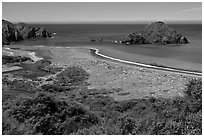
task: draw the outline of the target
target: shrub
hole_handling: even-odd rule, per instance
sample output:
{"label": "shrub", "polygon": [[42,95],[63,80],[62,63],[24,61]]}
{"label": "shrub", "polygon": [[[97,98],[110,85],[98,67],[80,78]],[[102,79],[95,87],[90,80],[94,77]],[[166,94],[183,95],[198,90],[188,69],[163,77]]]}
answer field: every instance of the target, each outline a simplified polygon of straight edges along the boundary
{"label": "shrub", "polygon": [[51,84],[44,84],[46,85],[42,85],[41,87],[44,91],[49,92],[59,92],[70,91],[72,88],[68,86],[63,86]]}
{"label": "shrub", "polygon": [[46,95],[41,93],[42,94],[39,94],[33,98],[27,98],[19,100],[16,105],[13,109],[10,114],[10,116],[14,117],[19,123],[31,123],[33,126],[33,134],[69,134],[75,132],[79,129],[82,129],[99,123],[99,119],[93,114],[78,104],[74,102],[69,102],[69,105],[67,102],[61,101],[56,100],[54,97]]}
{"label": "shrub", "polygon": [[186,90],[184,90],[184,94],[185,92],[187,96],[190,97],[191,97],[197,100],[202,102],[202,81],[199,77],[199,79],[195,78],[191,80],[186,86],[187,86]]}
{"label": "shrub", "polygon": [[117,126],[113,126],[111,127],[104,124],[105,125],[95,125],[89,128],[86,128],[79,130],[75,133],[72,134],[74,135],[118,135],[120,134],[120,130]]}
{"label": "shrub", "polygon": [[[170,99],[164,98],[154,98],[138,99],[122,101],[116,101],[112,98],[101,94],[101,91],[96,90],[90,90],[86,88],[76,89],[69,93],[67,92],[59,95],[70,95],[70,93],[78,97],[75,98],[71,98],[69,102],[62,101],[58,100],[52,96],[48,96],[47,94],[39,94],[33,97],[20,99],[12,108],[8,116],[4,114],[3,125],[3,133],[6,134],[69,134],[92,135],[103,135],[101,134],[109,135],[134,134],[138,135],[142,134],[161,135],[163,134],[168,135],[179,134],[177,135],[188,134],[202,134],[202,82],[194,79],[195,80],[190,81],[185,91],[186,95],[187,96]],[[64,91],[70,85],[58,87],[54,85],[44,85],[44,91]],[[79,77],[75,75],[74,76],[66,77],[67,79],[76,77],[74,84],[82,82],[78,78],[82,76],[79,73]],[[51,93],[55,96],[59,94]],[[85,105],[86,107],[82,106],[81,104]],[[60,77],[63,77],[62,73]],[[93,93],[99,93],[97,94],[91,94]]]}
{"label": "shrub", "polygon": [[59,74],[57,76],[56,81],[55,79],[54,84],[46,84],[41,86],[42,89],[47,92],[61,92],[73,90],[77,85],[82,84],[83,84],[86,79],[88,78],[89,74],[83,69],[79,67],[73,66],[75,67],[69,67],[67,68]]}
{"label": "shrub", "polygon": [[57,83],[61,84],[59,85],[68,86],[77,85],[82,83],[88,78],[89,74],[83,69],[77,66],[72,66],[74,67],[69,67],[67,68],[59,74],[57,76]]}
{"label": "shrub", "polygon": [[122,122],[120,128],[123,135],[132,134],[132,132],[136,127],[136,121],[134,119],[130,117],[126,117],[125,119],[122,119]]}

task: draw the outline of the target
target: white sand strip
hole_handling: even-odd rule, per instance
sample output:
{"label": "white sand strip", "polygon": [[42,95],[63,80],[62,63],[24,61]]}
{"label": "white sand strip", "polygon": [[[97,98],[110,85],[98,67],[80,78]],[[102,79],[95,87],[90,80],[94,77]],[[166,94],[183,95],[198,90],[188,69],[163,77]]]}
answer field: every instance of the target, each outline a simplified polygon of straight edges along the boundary
{"label": "white sand strip", "polygon": [[95,48],[88,48],[94,50],[95,50],[95,54],[104,58],[110,59],[116,61],[125,63],[130,64],[131,64],[143,67],[149,68],[156,69],[164,71],[169,71],[181,74],[187,74],[197,76],[202,77],[202,73],[185,70],[181,70],[172,68],[165,67],[155,66],[146,64],[138,63],[130,61],[123,60],[119,59],[104,55],[100,53],[99,54],[99,49]]}

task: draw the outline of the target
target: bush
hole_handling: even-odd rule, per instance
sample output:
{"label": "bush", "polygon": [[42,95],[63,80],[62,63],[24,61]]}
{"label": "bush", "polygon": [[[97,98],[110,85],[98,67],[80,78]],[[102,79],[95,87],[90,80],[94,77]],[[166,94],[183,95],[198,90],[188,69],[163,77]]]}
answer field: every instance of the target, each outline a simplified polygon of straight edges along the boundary
{"label": "bush", "polygon": [[122,121],[121,124],[120,128],[122,132],[123,136],[124,135],[132,134],[132,132],[136,127],[136,123],[135,119],[134,119],[130,117],[125,117],[125,119],[120,120]]}
{"label": "bush", "polygon": [[63,86],[51,84],[44,84],[46,85],[42,85],[41,87],[44,91],[49,92],[59,92],[70,91],[72,88],[68,86]]}
{"label": "bush", "polygon": [[54,84],[46,84],[41,86],[42,89],[47,92],[61,92],[73,90],[78,85],[83,84],[86,79],[88,79],[89,74],[83,69],[79,67],[75,67],[76,66],[72,67],[69,67],[67,68],[59,74],[57,76],[56,81],[55,79]]}
{"label": "bush", "polygon": [[59,74],[57,76],[57,83],[58,83],[63,86],[71,86],[78,85],[82,83],[88,78],[89,74],[83,69],[77,66],[72,66],[74,67],[69,67],[67,68]]}
{"label": "bush", "polygon": [[119,135],[120,133],[120,129],[118,127],[114,126],[111,127],[106,125],[95,125],[89,128],[86,128],[79,130],[75,133],[72,134],[74,135]]}
{"label": "bush", "polygon": [[195,78],[191,80],[187,85],[187,87],[185,91],[184,89],[184,94],[185,92],[187,96],[190,97],[191,97],[197,100],[202,102],[202,81],[199,77],[199,79]]}
{"label": "bush", "polygon": [[[134,134],[139,135],[143,134],[160,135],[174,135],[191,134],[193,135],[198,134],[202,134],[202,82],[194,79],[195,80],[190,81],[185,91],[186,95],[187,96],[170,99],[164,98],[154,98],[138,99],[122,101],[115,101],[112,97],[104,96],[97,89],[94,90],[90,90],[86,88],[82,88],[73,92],[60,93],[60,96],[74,94],[77,98],[71,98],[69,102],[62,101],[58,100],[52,96],[48,96],[47,94],[39,94],[36,96],[28,98],[24,98],[17,101],[16,105],[11,108],[8,116],[3,113],[3,133],[6,134],[69,134],[92,135],[99,135],[103,134],[108,135]],[[54,89],[51,91],[60,91],[60,89],[54,85],[44,85],[44,91]],[[63,91],[68,86],[61,86]],[[73,83],[75,84],[82,82],[77,80]],[[53,93],[52,94],[57,96],[59,94]],[[101,94],[91,94],[93,93],[99,93]],[[81,104],[85,105],[86,107],[82,106]],[[60,77],[63,77],[62,73]]]}
{"label": "bush", "polygon": [[22,99],[17,102],[15,107],[11,110],[10,115],[10,117],[12,117],[16,119],[18,123],[28,123],[32,124],[32,130],[31,128],[33,134],[69,134],[75,132],[79,129],[82,129],[99,123],[99,119],[93,114],[78,104],[74,102],[69,102],[69,105],[67,102],[61,101],[56,100],[54,97],[46,95],[47,94],[42,94],[39,94],[33,98],[28,98]]}

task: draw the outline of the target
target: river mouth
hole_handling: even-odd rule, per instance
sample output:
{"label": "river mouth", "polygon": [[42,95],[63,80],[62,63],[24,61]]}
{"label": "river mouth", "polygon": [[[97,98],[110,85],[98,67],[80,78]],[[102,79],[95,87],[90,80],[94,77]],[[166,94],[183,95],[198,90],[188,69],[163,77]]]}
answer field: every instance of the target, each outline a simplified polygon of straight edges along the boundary
{"label": "river mouth", "polygon": [[53,74],[53,72],[45,71],[47,70],[43,69],[51,64],[51,62],[47,60],[42,60],[38,61],[34,63],[28,63],[30,64],[23,63],[15,66],[21,67],[23,69],[14,70],[6,72],[3,72],[3,74],[6,74],[11,73],[15,75],[20,76],[31,79],[35,80],[39,77],[43,77],[47,75]]}
{"label": "river mouth", "polygon": [[[32,59],[27,62],[21,61],[23,62],[14,62],[10,64],[6,64],[9,66],[19,68],[17,69],[12,69],[8,71],[2,72],[2,74],[6,74],[11,73],[15,75],[25,77],[25,78],[36,79],[39,77],[44,77],[44,76],[52,74],[58,70],[54,68],[54,69],[52,68],[50,67],[51,63],[52,55],[50,51],[50,50],[39,49],[20,46],[18,45],[13,45],[10,47],[9,48],[13,50],[22,51],[22,54],[25,50],[27,52],[34,53],[34,56],[37,58],[41,58],[35,62],[34,63]],[[23,56],[21,57],[20,55],[18,56],[22,58]],[[51,71],[48,69],[52,69]],[[54,70],[54,72],[52,71]],[[6,63],[6,60],[5,61]]]}

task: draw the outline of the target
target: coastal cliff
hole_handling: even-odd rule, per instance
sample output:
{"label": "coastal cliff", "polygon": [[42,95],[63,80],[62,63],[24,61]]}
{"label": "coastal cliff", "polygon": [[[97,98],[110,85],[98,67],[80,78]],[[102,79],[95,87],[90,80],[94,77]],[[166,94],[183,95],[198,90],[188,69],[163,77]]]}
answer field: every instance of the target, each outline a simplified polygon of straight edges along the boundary
{"label": "coastal cliff", "polygon": [[2,45],[8,45],[12,42],[14,42],[21,41],[28,38],[40,38],[40,37],[44,38],[51,37],[51,33],[47,32],[46,30],[42,28],[32,27],[22,22],[16,25],[15,25],[8,21],[3,19],[2,22]]}
{"label": "coastal cliff", "polygon": [[163,22],[159,21],[160,22],[155,22],[151,23],[141,30],[135,32],[128,35],[127,36],[124,41],[121,42],[127,44],[185,44],[189,43],[186,37],[182,36],[182,35],[177,33],[176,30],[173,29],[169,27]]}

